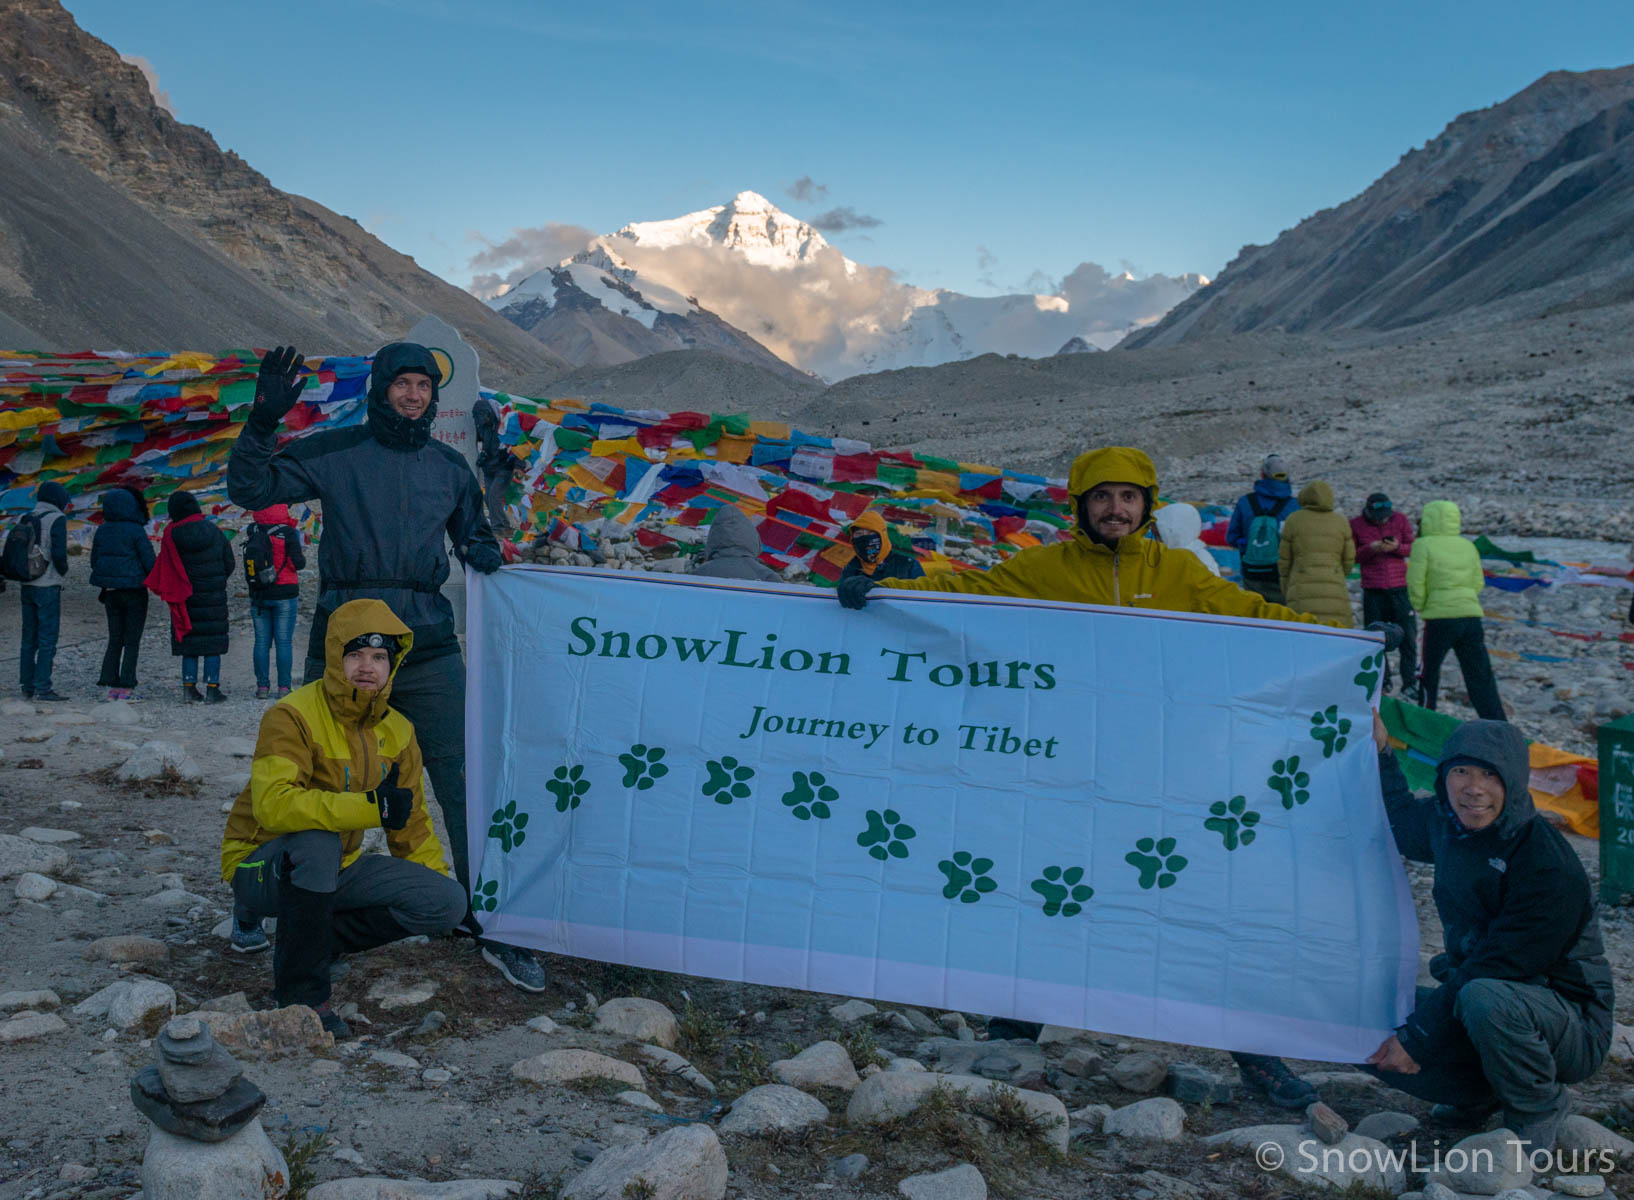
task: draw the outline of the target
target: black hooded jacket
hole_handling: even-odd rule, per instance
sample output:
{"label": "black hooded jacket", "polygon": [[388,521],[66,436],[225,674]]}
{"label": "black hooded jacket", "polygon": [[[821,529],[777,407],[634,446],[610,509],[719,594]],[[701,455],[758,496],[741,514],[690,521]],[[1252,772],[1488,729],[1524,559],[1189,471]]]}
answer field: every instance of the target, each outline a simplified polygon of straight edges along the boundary
{"label": "black hooded jacket", "polygon": [[[1432,1062],[1455,1026],[1454,1005],[1461,987],[1472,980],[1488,977],[1547,986],[1581,1010],[1599,1061],[1610,1045],[1613,1019],[1613,979],[1603,948],[1593,891],[1578,855],[1549,823],[1537,816],[1528,788],[1529,762],[1525,739],[1509,723],[1483,720],[1465,723],[1444,743],[1434,798],[1418,799],[1411,791],[1391,751],[1379,756],[1384,800],[1398,849],[1407,859],[1435,864],[1434,899],[1443,927],[1446,950],[1430,967],[1441,985],[1421,1003],[1397,1033],[1404,1048],[1420,1063]],[[1463,828],[1450,806],[1445,783],[1447,768],[1457,759],[1477,761],[1497,770],[1507,789],[1503,810],[1493,824],[1474,833]]]}
{"label": "black hooded jacket", "polygon": [[[482,495],[475,475],[458,451],[429,437],[441,368],[422,346],[395,342],[379,350],[371,367],[367,424],[303,437],[279,451],[276,433],[261,433],[247,423],[234,445],[228,468],[228,493],[234,503],[249,510],[318,499],[323,519],[319,550],[320,591],[310,645],[322,648],[328,614],[349,600],[381,598],[413,630],[416,659],[457,651],[451,606],[439,591],[450,574],[445,536],[462,564],[474,553],[497,562],[501,552],[483,509]],[[433,380],[433,400],[426,414],[410,422],[392,410],[386,400],[387,387],[397,375],[410,371],[425,373]]]}
{"label": "black hooded jacket", "polygon": [[93,537],[90,558],[91,567],[89,581],[92,586],[109,589],[141,589],[154,564],[155,554],[145,530],[145,524],[134,495],[130,491],[115,487],[103,493],[100,502],[103,518]]}

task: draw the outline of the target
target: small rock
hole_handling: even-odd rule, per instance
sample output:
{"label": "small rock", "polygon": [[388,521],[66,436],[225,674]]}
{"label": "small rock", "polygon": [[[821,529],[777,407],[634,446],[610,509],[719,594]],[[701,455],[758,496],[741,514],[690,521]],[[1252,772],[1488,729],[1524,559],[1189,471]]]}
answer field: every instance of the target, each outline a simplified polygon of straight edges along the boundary
{"label": "small rock", "polygon": [[64,1163],[58,1173],[58,1182],[71,1183],[83,1183],[95,1179],[98,1173],[96,1168],[75,1162]]}
{"label": "small rock", "polygon": [[678,1024],[673,1014],[665,1005],[653,1000],[636,997],[619,997],[610,999],[595,1009],[597,1030],[655,1044],[671,1050],[679,1039]]}
{"label": "small rock", "polygon": [[826,1121],[830,1114],[826,1106],[812,1096],[784,1084],[768,1084],[753,1088],[733,1102],[730,1112],[720,1124],[719,1132],[752,1135],[782,1132],[796,1132]]}
{"label": "small rock", "polygon": [[1420,1126],[1420,1121],[1411,1115],[1393,1111],[1387,1111],[1371,1114],[1359,1121],[1354,1130],[1358,1135],[1382,1141],[1416,1131]]}
{"label": "small rock", "polygon": [[379,1049],[371,1052],[368,1057],[371,1062],[394,1069],[415,1070],[420,1069],[420,1062],[409,1055],[387,1049]]}
{"label": "small rock", "polygon": [[437,983],[427,980],[405,981],[388,977],[377,980],[368,991],[365,999],[388,1011],[413,1006],[427,1002],[437,992]]}
{"label": "small rock", "polygon": [[1100,1073],[1104,1065],[1101,1055],[1090,1049],[1082,1047],[1077,1047],[1067,1052],[1063,1059],[1062,1069],[1072,1076],[1087,1077]]}
{"label": "small rock", "polygon": [[976,1168],[968,1163],[936,1173],[909,1176],[898,1183],[898,1193],[909,1200],[987,1200],[988,1190],[984,1178]]}
{"label": "small rock", "polygon": [[[1531,1182],[1533,1171],[1521,1144],[1510,1130],[1501,1128],[1467,1137],[1458,1142],[1442,1156],[1440,1169],[1426,1172],[1425,1183],[1440,1183],[1456,1192],[1494,1196],[1508,1189],[1525,1187]],[[1453,1170],[1453,1165],[1464,1169]]]}
{"label": "small rock", "polygon": [[284,1008],[255,1011],[238,1014],[201,1009],[191,1014],[209,1026],[215,1039],[225,1046],[273,1056],[315,1049],[332,1049],[335,1043],[332,1035],[324,1031],[316,1012],[305,1006],[292,1006]]}
{"label": "small rock", "polygon": [[1113,1111],[1112,1106],[1102,1103],[1092,1103],[1073,1111],[1069,1114],[1071,1123],[1079,1125],[1093,1131],[1098,1131],[1103,1128],[1105,1120]]}
{"label": "small rock", "polygon": [[1168,1075],[1168,1065],[1164,1060],[1153,1054],[1138,1052],[1122,1057],[1110,1067],[1107,1072],[1112,1081],[1123,1089],[1140,1094],[1155,1092],[1165,1081]]}
{"label": "small rock", "polygon": [[526,1023],[526,1028],[542,1034],[554,1034],[559,1028],[556,1022],[546,1015],[540,1015],[529,1019]]}
{"label": "small rock", "polygon": [[947,1012],[941,1014],[937,1019],[940,1026],[950,1032],[954,1032],[967,1027],[967,1021],[963,1014],[958,1012]]}
{"label": "small rock", "polygon": [[1608,1151],[1621,1161],[1627,1162],[1634,1158],[1634,1143],[1586,1116],[1574,1114],[1566,1117],[1562,1122],[1557,1136],[1556,1147],[1557,1151]]}
{"label": "small rock", "polygon": [[1349,1131],[1348,1122],[1328,1105],[1319,1101],[1307,1106],[1306,1116],[1312,1130],[1321,1141],[1328,1145],[1339,1145]]}
{"label": "small rock", "polygon": [[252,758],[255,752],[255,743],[248,738],[238,737],[225,737],[214,739],[213,748],[222,754],[237,758]]}
{"label": "small rock", "polygon": [[1152,1097],[1115,1110],[1103,1120],[1103,1131],[1109,1135],[1149,1141],[1174,1141],[1183,1136],[1185,1111],[1178,1102],[1168,1097]]}
{"label": "small rock", "polygon": [[332,1152],[331,1157],[337,1161],[362,1168],[365,1164],[365,1159],[361,1153],[350,1147],[339,1147]]}
{"label": "small rock", "polygon": [[201,779],[204,773],[183,747],[173,742],[161,740],[150,740],[141,744],[116,771],[116,777],[122,781],[147,780],[161,777],[168,768],[181,778],[191,780]]}
{"label": "small rock", "polygon": [[448,1019],[445,1013],[439,1010],[431,1010],[424,1016],[409,1036],[415,1038],[428,1036],[439,1031],[445,1027]]}
{"label": "small rock", "polygon": [[1084,1040],[1092,1036],[1086,1031],[1080,1030],[1069,1027],[1044,1024],[1034,1042],[1040,1046]]}
{"label": "small rock", "polygon": [[19,700],[8,700],[0,703],[0,714],[13,717],[37,715],[38,708],[31,702]]}
{"label": "small rock", "polygon": [[106,1017],[112,1029],[126,1030],[158,1023],[174,1013],[176,1001],[175,991],[163,982],[139,977],[121,980],[103,989],[76,1005],[72,1011],[77,1016]]}
{"label": "small rock", "polygon": [[555,1084],[583,1078],[603,1078],[626,1084],[630,1088],[644,1090],[644,1082],[639,1069],[631,1064],[592,1051],[577,1049],[552,1050],[512,1064],[511,1076],[537,1084]]}
{"label": "small rock", "polygon": [[1006,1082],[1025,1088],[1034,1089],[1042,1083],[1046,1065],[1043,1051],[1035,1042],[1020,1040],[1005,1040],[977,1043],[940,1037],[922,1040],[914,1054],[940,1072],[951,1074],[970,1074]]}
{"label": "small rock", "polygon": [[23,991],[11,991],[0,993],[0,1012],[8,1012],[20,1009],[53,1009],[61,1006],[61,1000],[55,991],[46,989]]}
{"label": "small rock", "polygon": [[[852,1095],[845,1114],[849,1124],[856,1125],[874,1124],[912,1113],[934,1089],[944,1088],[964,1105],[989,1101],[998,1089],[1010,1086],[976,1076],[944,1075],[936,1073],[882,1073],[864,1079]],[[1028,1110],[1048,1126],[1044,1137],[1059,1150],[1066,1152],[1069,1134],[1065,1105],[1054,1095],[1023,1089],[1010,1089]]]}
{"label": "small rock", "polygon": [[58,891],[58,882],[48,877],[34,872],[26,872],[18,877],[14,890],[17,899],[38,902],[44,902]]}
{"label": "small rock", "polygon": [[191,1104],[213,1099],[226,1093],[244,1072],[235,1059],[215,1043],[207,1027],[197,1018],[184,1016],[170,1019],[156,1040],[158,1055],[157,1067],[166,1093],[178,1103]]}
{"label": "small rock", "polygon": [[234,1015],[246,1014],[254,1011],[244,992],[239,991],[206,1000],[199,1006],[201,1010]]}
{"label": "small rock", "polygon": [[641,1091],[627,1090],[616,1094],[614,1098],[617,1102],[633,1107],[649,1111],[663,1113],[663,1106]]}
{"label": "small rock", "polygon": [[453,1078],[453,1072],[445,1068],[431,1068],[424,1070],[421,1076],[422,1081],[431,1084],[443,1084],[451,1082]]}
{"label": "small rock", "polygon": [[[884,1016],[884,1027],[907,1033],[917,1032],[915,1027],[901,1012],[887,1012]],[[933,1032],[940,1032],[939,1028]]]}
{"label": "small rock", "polygon": [[1234,1084],[1214,1072],[1193,1063],[1183,1062],[1173,1064],[1169,1067],[1166,1080],[1169,1096],[1186,1103],[1215,1105],[1235,1102],[1237,1089]]}
{"label": "small rock", "polygon": [[903,1007],[901,1014],[915,1032],[932,1036],[936,1036],[943,1032],[942,1027],[926,1013],[919,1009],[910,1007]]}
{"label": "small rock", "polygon": [[772,1062],[770,1069],[771,1075],[782,1083],[797,1088],[832,1087],[850,1091],[856,1088],[861,1080],[846,1050],[836,1042],[825,1040],[808,1047],[793,1057]]}
{"label": "small rock", "polygon": [[692,1123],[667,1131],[645,1143],[613,1148],[602,1152],[591,1166],[561,1191],[562,1200],[625,1200],[637,1192],[637,1181],[645,1181],[648,1200],[725,1200],[728,1175],[727,1158],[716,1133],[706,1125]]}
{"label": "small rock", "polygon": [[894,1072],[926,1072],[926,1067],[915,1059],[903,1057],[892,1058],[885,1069]]}
{"label": "small rock", "polygon": [[70,861],[67,852],[59,847],[47,845],[10,834],[0,834],[0,879],[12,878],[27,873],[55,876],[67,869]]}
{"label": "small rock", "polygon": [[592,1141],[579,1141],[572,1147],[570,1152],[573,1158],[581,1162],[590,1163],[601,1153],[601,1147]]}
{"label": "small rock", "polygon": [[78,832],[60,829],[36,827],[24,827],[19,835],[29,840],[46,845],[60,845],[81,840],[81,836]]}
{"label": "small rock", "polygon": [[639,1046],[637,1053],[664,1073],[685,1082],[700,1091],[710,1094],[715,1092],[715,1085],[682,1056],[672,1051],[651,1044]]}
{"label": "small rock", "polygon": [[1577,1197],[1596,1197],[1601,1195],[1607,1190],[1603,1176],[1596,1174],[1575,1176],[1563,1175],[1554,1177],[1550,1182],[1550,1189],[1560,1194]]}
{"label": "small rock", "polygon": [[870,1161],[866,1154],[854,1153],[834,1160],[829,1164],[828,1173],[838,1179],[854,1179],[860,1177],[868,1168]]}
{"label": "small rock", "polygon": [[69,1027],[56,1013],[39,1013],[25,1011],[0,1022],[0,1044],[7,1044],[34,1039],[66,1031]]}
{"label": "small rock", "polygon": [[173,1099],[166,1090],[157,1067],[149,1066],[138,1072],[129,1083],[129,1095],[135,1108],[157,1127],[176,1136],[199,1142],[222,1142],[228,1140],[250,1124],[265,1103],[266,1097],[252,1082],[241,1077],[223,1094],[199,1102],[181,1103]]}
{"label": "small rock", "polygon": [[859,999],[852,999],[833,1006],[829,1010],[829,1015],[842,1024],[850,1024],[876,1014],[878,1010],[874,1005]]}
{"label": "small rock", "polygon": [[105,961],[115,963],[148,963],[164,961],[168,954],[168,949],[164,943],[152,938],[132,935],[120,935],[100,938],[88,944],[82,951],[82,957],[87,961]]}
{"label": "small rock", "polygon": [[210,903],[203,897],[183,889],[175,888],[168,888],[143,899],[143,903],[162,910],[183,910]]}
{"label": "small rock", "polygon": [[279,1194],[290,1175],[286,1162],[268,1138],[258,1119],[253,1120],[227,1140],[205,1144],[152,1127],[142,1162],[141,1175],[143,1200],[194,1200],[206,1196],[223,1200],[258,1200],[265,1196]]}

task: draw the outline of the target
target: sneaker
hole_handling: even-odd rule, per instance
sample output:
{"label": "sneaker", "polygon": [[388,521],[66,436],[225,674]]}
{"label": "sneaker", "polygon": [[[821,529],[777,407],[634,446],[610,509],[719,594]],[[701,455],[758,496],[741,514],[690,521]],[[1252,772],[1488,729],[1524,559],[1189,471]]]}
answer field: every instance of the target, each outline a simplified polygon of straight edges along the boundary
{"label": "sneaker", "polygon": [[257,685],[254,695],[257,700],[264,700],[269,698],[270,694],[270,687],[266,685]]}
{"label": "sneaker", "polygon": [[1497,1099],[1487,1103],[1465,1106],[1446,1104],[1434,1104],[1430,1111],[1430,1118],[1433,1123],[1458,1128],[1482,1129],[1487,1120],[1501,1106]]}
{"label": "sneaker", "polygon": [[314,1010],[319,1017],[321,1025],[324,1031],[331,1034],[337,1041],[349,1039],[352,1035],[350,1027],[346,1023],[332,1008],[326,1001]]}
{"label": "sneaker", "polygon": [[183,700],[187,703],[198,703],[203,702],[204,698],[202,694],[198,691],[196,684],[191,682],[184,682],[183,687]]}
{"label": "sneaker", "polygon": [[137,688],[128,689],[123,698],[127,703],[136,703],[141,702],[146,699],[145,695]]}
{"label": "sneaker", "polygon": [[205,699],[207,703],[216,704],[227,702],[228,699],[222,692],[219,685],[214,684],[210,684],[206,686]]}
{"label": "sneaker", "polygon": [[67,701],[69,697],[52,689],[36,693],[33,698],[38,701],[47,702],[62,702]]}
{"label": "sneaker", "polygon": [[545,991],[548,984],[548,976],[532,952],[522,948],[491,942],[483,942],[481,952],[482,958],[499,971],[508,983],[521,990],[536,993]]}
{"label": "sneaker", "polygon": [[268,950],[271,944],[259,920],[247,927],[235,921],[230,937],[231,949],[242,954],[254,954]]}
{"label": "sneaker", "polygon": [[1420,684],[1414,682],[1412,683],[1404,684],[1401,690],[1401,700],[1416,705],[1423,705],[1423,692]]}
{"label": "sneaker", "polygon": [[279,686],[277,690],[277,698],[282,699],[290,695],[292,689],[288,686]]}
{"label": "sneaker", "polygon": [[1235,1058],[1245,1087],[1265,1097],[1275,1106],[1286,1109],[1303,1109],[1320,1098],[1312,1085],[1291,1072],[1280,1058],[1265,1055],[1235,1054]]}

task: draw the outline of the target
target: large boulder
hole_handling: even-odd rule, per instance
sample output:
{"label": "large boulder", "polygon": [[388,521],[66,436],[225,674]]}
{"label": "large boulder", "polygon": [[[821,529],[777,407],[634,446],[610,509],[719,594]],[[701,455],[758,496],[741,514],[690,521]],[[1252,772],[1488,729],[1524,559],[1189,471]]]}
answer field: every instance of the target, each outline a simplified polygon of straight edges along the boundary
{"label": "large boulder", "polygon": [[947,1170],[904,1178],[898,1185],[898,1193],[909,1200],[987,1200],[988,1192],[985,1180],[975,1166],[962,1164]]}
{"label": "large boulder", "polygon": [[1455,1192],[1494,1196],[1511,1189],[1521,1189],[1530,1184],[1534,1173],[1525,1147],[1509,1129],[1501,1128],[1465,1137],[1440,1156],[1440,1168],[1425,1173],[1425,1183],[1439,1183]]}
{"label": "large boulder", "polygon": [[825,1040],[808,1047],[791,1058],[774,1061],[770,1066],[771,1075],[780,1082],[796,1088],[831,1087],[851,1092],[862,1082],[847,1051],[839,1043]]}
{"label": "large boulder", "polygon": [[28,873],[53,876],[66,870],[70,861],[68,853],[59,847],[8,834],[0,834],[0,879],[8,879]]}
{"label": "large boulder", "polygon": [[289,1180],[288,1166],[256,1118],[240,1131],[224,1141],[209,1143],[182,1138],[152,1126],[141,1170],[144,1200],[195,1200],[207,1196],[214,1200],[264,1200],[285,1195]]}
{"label": "large boulder", "polygon": [[513,1064],[510,1074],[515,1078],[543,1085],[563,1083],[578,1079],[608,1079],[638,1090],[645,1090],[645,1084],[639,1069],[632,1064],[581,1048],[548,1051]]}
{"label": "large boulder", "polygon": [[784,1084],[767,1084],[751,1089],[733,1102],[730,1112],[720,1124],[720,1132],[750,1135],[785,1132],[797,1132],[827,1120],[830,1114],[826,1106],[812,1096]]}
{"label": "large boulder", "polygon": [[138,977],[117,981],[76,1005],[72,1011],[76,1016],[106,1017],[110,1027],[121,1030],[139,1029],[152,1034],[175,1012],[176,998],[174,990],[168,985],[156,980]]}
{"label": "large boulder", "polygon": [[597,1008],[595,1028],[601,1032],[616,1034],[638,1041],[653,1043],[672,1050],[679,1038],[678,1024],[672,1012],[663,1003],[639,997],[619,997],[608,1000]]}
{"label": "large boulder", "polygon": [[250,1051],[270,1057],[316,1049],[334,1048],[334,1037],[323,1029],[317,1013],[308,1006],[292,1006],[244,1013],[202,1009],[189,1014],[207,1025],[216,1041],[235,1050]]}
{"label": "large boulder", "polygon": [[[1009,1085],[975,1076],[948,1075],[926,1072],[882,1072],[863,1081],[853,1093],[846,1111],[847,1122],[854,1125],[876,1124],[912,1113],[935,1088],[945,1088],[968,1107],[991,1103],[996,1092]],[[1047,1127],[1043,1135],[1049,1143],[1064,1153],[1068,1147],[1069,1136],[1067,1112],[1063,1103],[1057,1097],[1040,1092],[1012,1088],[1021,1103]]]}
{"label": "large boulder", "polygon": [[723,1200],[726,1193],[728,1170],[727,1157],[714,1130],[703,1124],[691,1123],[667,1131],[644,1143],[608,1149],[599,1154],[588,1168],[561,1191],[562,1200],[625,1200],[638,1193],[650,1200]]}

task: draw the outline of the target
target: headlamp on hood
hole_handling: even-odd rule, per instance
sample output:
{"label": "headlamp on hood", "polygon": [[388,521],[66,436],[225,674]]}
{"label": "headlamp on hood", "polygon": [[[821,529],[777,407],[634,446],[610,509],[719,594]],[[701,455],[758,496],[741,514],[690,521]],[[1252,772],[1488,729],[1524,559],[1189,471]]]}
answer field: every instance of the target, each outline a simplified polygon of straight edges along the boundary
{"label": "headlamp on hood", "polygon": [[397,655],[399,642],[397,636],[375,632],[362,634],[346,642],[343,647],[343,655],[365,649],[385,649],[394,661]]}

